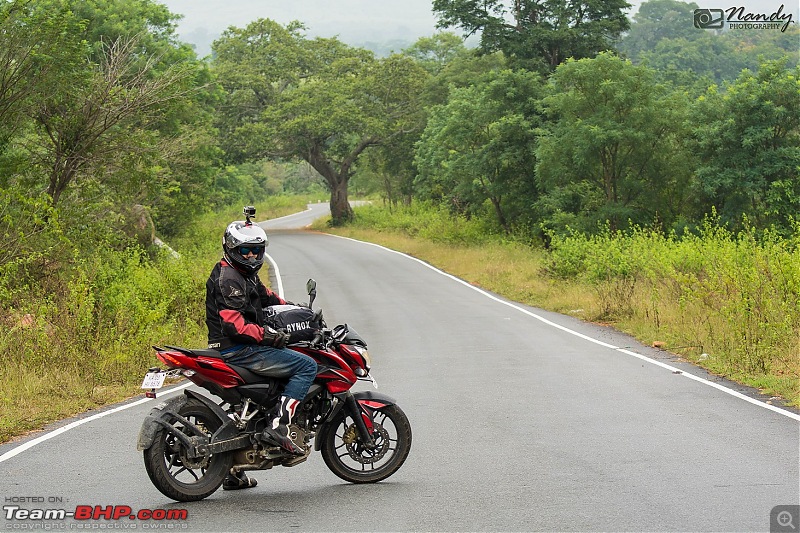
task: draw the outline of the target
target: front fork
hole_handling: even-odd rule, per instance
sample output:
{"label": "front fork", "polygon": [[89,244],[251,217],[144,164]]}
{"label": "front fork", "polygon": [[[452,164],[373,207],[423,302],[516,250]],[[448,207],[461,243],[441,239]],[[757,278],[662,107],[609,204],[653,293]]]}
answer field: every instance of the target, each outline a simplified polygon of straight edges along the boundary
{"label": "front fork", "polygon": [[336,408],[330,413],[318,434],[315,443],[315,449],[320,450],[328,432],[337,430],[330,425],[330,421],[335,418],[340,409],[346,409],[346,411],[354,421],[355,426],[359,439],[368,449],[376,447],[372,436],[373,430],[372,410],[387,406],[396,404],[395,399],[376,391],[361,391],[354,393],[348,391],[334,396],[341,401]]}
{"label": "front fork", "polygon": [[375,445],[372,435],[373,424],[370,414],[366,412],[357,401],[353,394],[348,391],[345,398],[345,407],[348,411],[353,419],[358,433],[360,442],[362,442],[367,449],[373,449]]}

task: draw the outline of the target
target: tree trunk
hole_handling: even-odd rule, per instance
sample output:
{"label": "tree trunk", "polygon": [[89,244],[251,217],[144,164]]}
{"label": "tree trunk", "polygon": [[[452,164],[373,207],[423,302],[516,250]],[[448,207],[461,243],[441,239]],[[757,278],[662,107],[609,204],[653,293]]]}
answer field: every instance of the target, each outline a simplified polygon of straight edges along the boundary
{"label": "tree trunk", "polygon": [[368,137],[361,140],[349,154],[338,164],[339,168],[335,168],[333,162],[324,152],[320,144],[316,143],[310,147],[307,153],[303,156],[310,165],[321,174],[328,184],[331,191],[330,207],[332,219],[332,225],[337,226],[346,224],[354,219],[354,214],[348,199],[348,184],[352,171],[352,166],[360,154],[368,147],[378,145],[380,141],[375,137]]}
{"label": "tree trunk", "polygon": [[492,204],[495,209],[498,221],[505,232],[510,235],[511,231],[506,218],[502,209],[500,197],[490,196],[490,200]]}
{"label": "tree trunk", "polygon": [[342,180],[337,183],[335,188],[332,187],[331,192],[330,208],[331,212],[333,226],[341,226],[352,220],[354,215],[348,199],[348,189],[346,180]]}
{"label": "tree trunk", "polygon": [[331,192],[330,203],[330,207],[332,219],[332,225],[336,226],[343,225],[353,219],[353,212],[349,204],[347,187],[348,187],[349,176],[344,175],[336,170],[318,145],[314,145],[305,157],[306,161],[326,180]]}

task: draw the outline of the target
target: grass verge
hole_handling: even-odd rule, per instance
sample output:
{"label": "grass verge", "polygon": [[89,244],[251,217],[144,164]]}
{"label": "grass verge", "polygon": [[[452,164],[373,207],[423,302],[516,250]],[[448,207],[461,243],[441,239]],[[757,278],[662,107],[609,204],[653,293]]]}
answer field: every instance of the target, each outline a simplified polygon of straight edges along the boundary
{"label": "grass verge", "polygon": [[[132,249],[97,257],[61,270],[48,282],[54,290],[30,291],[30,295],[0,317],[0,349],[4,363],[0,368],[0,443],[39,429],[52,422],[141,394],[140,384],[146,369],[159,364],[150,345],[166,344],[202,347],[206,342],[205,309],[205,281],[214,264],[221,256],[221,238],[225,227],[231,220],[242,219],[241,206],[235,206],[222,212],[205,216],[169,245],[181,255],[177,260],[164,252],[153,257],[144,250]],[[276,218],[304,210],[308,199],[300,197],[279,197],[257,205],[258,219]]]}

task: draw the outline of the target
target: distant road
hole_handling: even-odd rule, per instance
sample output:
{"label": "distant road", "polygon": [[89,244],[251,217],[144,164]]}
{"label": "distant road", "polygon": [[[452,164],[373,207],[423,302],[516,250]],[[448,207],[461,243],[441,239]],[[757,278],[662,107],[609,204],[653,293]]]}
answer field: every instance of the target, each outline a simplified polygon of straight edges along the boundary
{"label": "distant road", "polygon": [[275,219],[268,220],[258,223],[266,230],[277,230],[300,229],[307,227],[317,219],[326,216],[330,213],[330,208],[329,203],[325,202],[324,203],[308,204],[306,211],[301,212]]}
{"label": "distant road", "polygon": [[[308,227],[316,220],[330,214],[330,207],[328,202],[308,204],[306,211],[301,212],[275,219],[268,220],[258,223],[266,230],[281,230],[302,229]],[[368,203],[364,201],[353,201],[349,203],[354,207]]]}

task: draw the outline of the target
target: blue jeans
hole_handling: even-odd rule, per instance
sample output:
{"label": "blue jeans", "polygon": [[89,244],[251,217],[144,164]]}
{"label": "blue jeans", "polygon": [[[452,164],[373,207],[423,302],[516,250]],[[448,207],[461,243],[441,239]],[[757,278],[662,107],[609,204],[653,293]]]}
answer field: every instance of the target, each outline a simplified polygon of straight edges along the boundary
{"label": "blue jeans", "polygon": [[317,373],[317,362],[305,355],[286,348],[277,348],[260,345],[244,345],[232,349],[225,355],[225,361],[234,365],[240,366],[260,375],[282,379],[289,378],[283,395],[299,401],[303,400]]}

